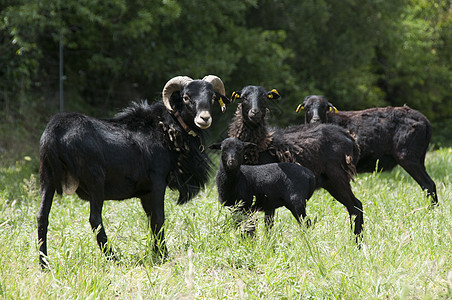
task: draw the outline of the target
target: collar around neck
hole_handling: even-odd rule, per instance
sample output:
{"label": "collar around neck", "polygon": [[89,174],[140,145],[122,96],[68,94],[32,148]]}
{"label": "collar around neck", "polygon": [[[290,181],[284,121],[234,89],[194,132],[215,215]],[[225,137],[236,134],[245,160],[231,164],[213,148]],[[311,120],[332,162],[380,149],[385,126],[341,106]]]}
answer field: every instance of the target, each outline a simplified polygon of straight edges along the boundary
{"label": "collar around neck", "polygon": [[177,111],[172,114],[183,128],[188,134],[193,136],[196,137],[197,135],[197,133],[188,126],[184,121],[179,113]]}

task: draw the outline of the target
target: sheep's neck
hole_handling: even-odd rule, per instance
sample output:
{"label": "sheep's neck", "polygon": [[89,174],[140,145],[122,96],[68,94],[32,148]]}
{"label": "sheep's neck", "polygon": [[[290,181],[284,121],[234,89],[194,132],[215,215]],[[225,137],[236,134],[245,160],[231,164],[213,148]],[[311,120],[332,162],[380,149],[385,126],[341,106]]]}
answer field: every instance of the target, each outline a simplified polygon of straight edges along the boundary
{"label": "sheep's neck", "polygon": [[270,137],[267,128],[267,122],[265,117],[261,123],[256,126],[249,125],[245,121],[242,113],[241,104],[238,105],[233,121],[229,128],[229,137],[234,137],[240,139],[241,141],[253,143],[257,145],[257,147],[250,147],[245,151],[244,156],[246,164],[258,164],[259,152],[266,150],[270,141]]}
{"label": "sheep's neck", "polygon": [[222,189],[219,189],[219,193],[220,199],[224,202],[229,205],[233,205],[234,203],[231,204],[231,201],[235,202],[236,198],[237,190],[237,177],[239,176],[240,168],[232,169],[224,168],[223,162],[221,160],[218,172],[223,175],[217,178],[217,185],[222,187]]}

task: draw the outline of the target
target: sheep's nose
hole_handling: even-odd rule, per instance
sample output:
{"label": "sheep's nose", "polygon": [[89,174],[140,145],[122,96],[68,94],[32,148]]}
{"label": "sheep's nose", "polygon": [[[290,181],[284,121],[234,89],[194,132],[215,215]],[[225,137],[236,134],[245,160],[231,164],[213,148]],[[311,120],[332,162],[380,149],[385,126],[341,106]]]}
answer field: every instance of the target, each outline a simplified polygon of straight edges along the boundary
{"label": "sheep's nose", "polygon": [[234,161],[231,159],[230,158],[227,162],[227,166],[230,167],[232,167],[234,165]]}
{"label": "sheep's nose", "polygon": [[258,109],[251,109],[248,114],[249,119],[254,121],[258,121],[261,117],[261,111]]}
{"label": "sheep's nose", "polygon": [[211,117],[209,116],[200,116],[203,121],[207,123],[207,121],[208,123]]}
{"label": "sheep's nose", "polygon": [[250,110],[249,114],[250,116],[254,116],[258,114],[259,113],[259,109],[255,108],[254,108]]}
{"label": "sheep's nose", "polygon": [[197,126],[202,129],[205,129],[211,126],[212,118],[209,112],[205,111],[203,111],[196,116],[195,121],[196,126]]}
{"label": "sheep's nose", "polygon": [[320,122],[320,118],[318,116],[314,116],[311,120],[311,123],[315,123]]}

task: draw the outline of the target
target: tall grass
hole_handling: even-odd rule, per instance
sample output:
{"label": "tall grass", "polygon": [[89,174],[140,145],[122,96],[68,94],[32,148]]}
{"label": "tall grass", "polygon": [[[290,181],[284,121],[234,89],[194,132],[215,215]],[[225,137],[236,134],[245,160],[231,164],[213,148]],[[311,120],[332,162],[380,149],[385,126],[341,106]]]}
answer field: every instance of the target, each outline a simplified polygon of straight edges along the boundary
{"label": "tall grass", "polygon": [[39,197],[35,162],[21,161],[10,167],[0,169],[0,297],[6,299],[57,299],[86,298],[127,299],[133,298],[156,299],[218,299],[222,298],[245,299],[277,298],[282,299],[332,298],[347,299],[380,299],[384,298],[435,299],[452,297],[452,177],[452,149],[444,148],[427,154],[427,168],[437,184],[440,205],[433,209],[428,209],[429,201],[414,180],[400,167],[389,173],[376,173],[357,176],[353,186],[354,192],[363,203],[365,215],[363,246],[360,250],[355,245],[348,215],[344,207],[323,190],[317,191],[308,203],[307,213],[315,225],[307,229],[297,225],[292,215],[284,208],[277,210],[274,228],[265,229],[262,215],[258,214],[257,230],[255,238],[243,237],[230,211],[219,205],[215,186],[212,181],[192,202],[182,206],[175,205],[177,194],[170,191],[166,193],[166,229],[169,258],[162,262],[149,253],[150,238],[145,215],[137,198],[120,202],[106,201],[103,214],[105,226],[113,247],[120,257],[119,264],[106,260],[101,253],[90,230],[88,204],[74,196],[55,197],[51,212],[48,238],[50,271],[44,272],[38,268],[37,238],[35,217],[39,206]]}

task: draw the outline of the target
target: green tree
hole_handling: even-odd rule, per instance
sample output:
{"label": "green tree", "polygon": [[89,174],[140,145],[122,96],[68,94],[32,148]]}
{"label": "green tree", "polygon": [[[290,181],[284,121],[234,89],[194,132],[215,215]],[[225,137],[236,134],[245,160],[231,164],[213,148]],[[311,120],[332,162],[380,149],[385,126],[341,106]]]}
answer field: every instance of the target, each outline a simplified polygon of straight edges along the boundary
{"label": "green tree", "polygon": [[375,58],[377,46],[386,39],[391,37],[390,33],[397,24],[394,20],[397,20],[403,6],[404,0],[386,2],[376,0],[363,2],[351,0],[343,1],[326,0],[318,1],[308,0],[304,1],[284,0],[263,0],[249,16],[251,26],[261,26],[266,29],[277,28],[284,30],[288,37],[284,45],[294,53],[288,61],[294,76],[292,81],[295,86],[290,88],[287,102],[294,108],[307,94],[321,93],[328,97],[343,109],[355,109],[384,104],[384,94],[376,84],[379,75],[373,72],[373,62]]}
{"label": "green tree", "polygon": [[[23,88],[28,91],[32,82],[43,88],[42,93],[56,90],[58,81],[58,44],[60,33],[64,36],[64,71],[67,77],[64,85],[68,90],[68,97],[99,108],[123,105],[132,98],[156,98],[168,77],[181,74],[198,77],[212,72],[232,82],[247,78],[260,78],[264,80],[275,77],[264,75],[281,67],[287,54],[280,45],[285,36],[283,32],[246,29],[241,17],[254,2],[232,1],[141,1],[117,0],[106,3],[102,1],[78,1],[72,0],[56,3],[50,0],[13,3],[2,11],[5,46],[7,41],[8,36],[16,43],[14,61],[18,61],[17,55],[34,60],[23,68],[28,71],[33,70],[35,74],[28,74],[29,85]],[[234,73],[241,67],[246,71]]]}
{"label": "green tree", "polygon": [[427,1],[413,0],[406,6],[403,18],[402,25],[398,31],[397,41],[382,51],[382,57],[386,61],[382,66],[383,70],[381,78],[387,101],[393,105],[401,105],[406,103],[421,111],[434,121],[443,120],[452,116],[452,108],[448,104],[450,100],[450,91],[452,87],[452,51],[452,41],[450,37],[452,33],[451,5],[449,1]]}
{"label": "green tree", "polygon": [[[423,112],[434,122],[445,122],[451,117],[452,109],[449,104],[452,73],[452,36],[451,5],[449,0],[342,1],[330,0],[225,0],[217,1],[195,0],[113,0],[108,2],[96,0],[3,0],[0,9],[0,116],[3,122],[43,122],[53,113],[58,111],[58,44],[62,35],[64,44],[65,104],[66,110],[76,110],[104,116],[123,107],[131,100],[159,98],[164,83],[173,76],[186,75],[196,78],[209,74],[219,75],[225,82],[228,93],[249,84],[262,85],[269,89],[277,88],[283,96],[275,123],[281,126],[300,121],[293,109],[308,94],[324,94],[342,110],[359,109],[374,106],[407,104]],[[42,125],[29,127],[42,129]]]}

